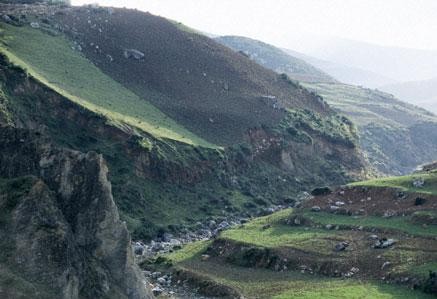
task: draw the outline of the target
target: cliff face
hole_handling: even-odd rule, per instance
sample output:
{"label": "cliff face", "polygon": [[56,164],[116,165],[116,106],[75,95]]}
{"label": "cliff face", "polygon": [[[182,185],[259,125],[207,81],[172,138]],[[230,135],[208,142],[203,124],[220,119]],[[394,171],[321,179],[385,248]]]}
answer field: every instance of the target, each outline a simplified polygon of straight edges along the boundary
{"label": "cliff face", "polygon": [[39,298],[132,298],[136,299],[152,297],[146,289],[135,266],[130,246],[130,236],[125,226],[120,220],[111,192],[111,185],[107,179],[107,168],[102,156],[93,152],[85,153],[55,148],[49,142],[32,131],[3,127],[0,131],[0,232],[1,262],[0,281],[10,283],[1,283],[0,298],[35,298],[35,289]]}

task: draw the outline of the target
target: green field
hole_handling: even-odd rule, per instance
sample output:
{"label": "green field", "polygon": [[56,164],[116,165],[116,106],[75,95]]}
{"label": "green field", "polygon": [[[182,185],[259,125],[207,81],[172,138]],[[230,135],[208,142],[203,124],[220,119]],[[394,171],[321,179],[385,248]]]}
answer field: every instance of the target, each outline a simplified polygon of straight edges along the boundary
{"label": "green field", "polygon": [[315,212],[307,212],[302,214],[315,223],[325,225],[329,224],[334,225],[359,226],[366,228],[372,228],[377,227],[377,228],[393,230],[406,233],[417,236],[437,236],[437,226],[430,226],[424,227],[421,225],[411,223],[411,216],[385,218],[374,216],[355,216],[339,215],[321,212],[313,213]]}
{"label": "green field", "polygon": [[[397,188],[403,191],[408,192],[414,192],[428,194],[437,195],[437,172],[431,172],[429,173],[419,173],[411,175],[394,177],[390,177],[371,180],[352,183],[351,182],[350,186],[359,186],[378,187],[382,187]],[[423,179],[425,183],[423,187],[413,187],[413,181],[418,179]]]}
{"label": "green field", "polygon": [[[190,144],[211,147],[216,147],[195,135],[176,123],[156,108],[146,100],[139,97],[103,73],[78,51],[72,49],[73,44],[61,36],[53,36],[27,26],[17,27],[2,23],[0,26],[1,34],[0,52],[6,55],[10,61],[26,70],[30,75],[69,99],[97,113],[104,115],[115,123],[124,123],[149,133],[158,138],[166,138]],[[158,96],[152,92],[150,96]]]}
{"label": "green field", "polygon": [[194,271],[205,278],[231,287],[236,290],[247,298],[265,299],[269,298],[280,299],[323,299],[327,298],[334,299],[340,298],[349,299],[375,299],[430,299],[435,297],[402,287],[382,284],[377,282],[328,278],[306,274],[302,274],[294,271],[278,272],[266,269],[257,269],[241,267],[219,262],[213,260],[205,261],[200,261],[200,256],[211,243],[210,241],[201,241],[195,243],[189,244],[177,251],[166,256],[167,259],[171,260],[177,269],[182,269],[188,271]]}
{"label": "green field", "polygon": [[[276,249],[290,247],[300,249],[314,255],[314,259],[326,257],[337,260],[356,258],[357,254],[367,256],[373,250],[366,245],[357,247],[352,251],[341,254],[333,252],[332,245],[342,240],[353,240],[360,243],[361,237],[346,229],[332,230],[321,229],[312,227],[313,224],[358,225],[381,229],[392,229],[419,236],[433,236],[437,234],[437,227],[426,228],[408,223],[408,219],[402,217],[387,219],[372,217],[355,218],[350,216],[334,215],[321,212],[316,213],[303,210],[286,209],[264,217],[257,218],[243,225],[222,232],[217,243],[213,241],[202,241],[185,245],[182,249],[163,255],[165,263],[175,269],[193,272],[207,280],[230,287],[248,298],[301,299],[333,298],[405,299],[409,298],[426,299],[434,297],[418,291],[414,291],[402,286],[387,284],[369,277],[349,279],[306,274],[292,269],[278,272],[267,268],[240,267],[232,257],[241,258],[239,251],[251,247]],[[391,250],[377,251],[384,259],[393,262],[391,273],[426,278],[430,269],[435,269],[436,265],[428,251],[417,248],[414,241],[409,240]],[[208,248],[223,248],[224,244],[241,244],[232,252],[202,260],[201,255],[208,252]],[[285,222],[294,212],[309,218],[313,221],[310,225],[294,226],[286,225]],[[360,254],[355,250],[364,250]],[[219,243],[224,240],[228,243]]]}

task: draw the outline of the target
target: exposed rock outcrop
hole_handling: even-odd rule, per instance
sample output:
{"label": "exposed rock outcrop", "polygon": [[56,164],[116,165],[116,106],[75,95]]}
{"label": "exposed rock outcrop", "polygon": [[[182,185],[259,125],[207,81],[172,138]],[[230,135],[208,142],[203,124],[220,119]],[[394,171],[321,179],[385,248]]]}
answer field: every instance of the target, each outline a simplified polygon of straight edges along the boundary
{"label": "exposed rock outcrop", "polygon": [[[120,221],[117,208],[112,198],[111,185],[107,178],[107,168],[101,155],[94,152],[85,153],[55,148],[46,139],[31,131],[4,127],[0,129],[0,235],[0,256],[0,298],[61,298],[69,299],[82,298],[121,298],[144,299],[152,297],[142,281],[135,265],[132,251],[130,247],[130,237],[125,225]],[[3,283],[9,279],[12,283]]]}

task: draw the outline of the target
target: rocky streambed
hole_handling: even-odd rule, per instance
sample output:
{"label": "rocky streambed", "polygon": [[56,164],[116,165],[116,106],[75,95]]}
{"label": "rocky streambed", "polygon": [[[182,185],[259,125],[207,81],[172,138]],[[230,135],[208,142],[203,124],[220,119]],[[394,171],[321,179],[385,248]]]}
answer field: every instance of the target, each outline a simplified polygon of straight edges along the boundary
{"label": "rocky streambed", "polygon": [[[236,216],[229,216],[220,221],[210,220],[204,223],[196,223],[197,230],[187,231],[176,234],[165,233],[162,237],[146,242],[138,240],[132,242],[132,249],[136,257],[137,262],[140,264],[144,261],[158,257],[159,255],[169,253],[182,248],[184,245],[198,241],[208,240],[213,238],[223,231],[245,223],[250,219],[248,217]],[[161,298],[194,299],[208,299],[215,298],[201,295],[198,293],[198,289],[186,280],[176,277],[170,272],[167,273],[143,270],[144,279],[144,283],[150,287],[155,295]],[[276,205],[268,208],[262,211],[262,215],[267,215],[289,207],[284,205]]]}

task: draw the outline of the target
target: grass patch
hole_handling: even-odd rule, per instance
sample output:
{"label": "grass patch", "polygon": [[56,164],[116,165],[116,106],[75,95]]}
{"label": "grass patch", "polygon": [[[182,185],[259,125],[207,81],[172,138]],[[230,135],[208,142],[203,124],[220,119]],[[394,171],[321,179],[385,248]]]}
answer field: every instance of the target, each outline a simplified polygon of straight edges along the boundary
{"label": "grass patch", "polygon": [[[321,250],[332,247],[326,246],[324,238],[335,237],[335,234],[325,230],[312,228],[291,226],[283,224],[293,211],[290,208],[267,216],[256,219],[240,227],[224,231],[221,235],[222,238],[269,248],[284,247],[302,248],[308,251],[314,250],[318,252]],[[265,226],[270,224],[270,227]]]}
{"label": "grass patch", "polygon": [[[357,182],[349,184],[351,186],[382,187],[396,188],[406,192],[411,192],[422,193],[426,194],[437,195],[437,172],[433,172],[429,173],[420,173],[411,175],[392,177],[383,178],[370,180],[366,181]],[[425,183],[423,187],[413,187],[413,181],[418,179],[423,179]]]}
{"label": "grass patch", "polygon": [[139,97],[103,73],[79,52],[72,49],[72,44],[62,36],[52,36],[27,26],[17,27],[2,23],[0,29],[4,36],[0,45],[0,51],[7,56],[9,60],[27,71],[30,75],[62,95],[90,110],[103,115],[115,122],[124,123],[149,133],[158,138],[166,138],[194,145],[198,145],[206,147],[216,147],[202,139],[176,123],[146,100]]}
{"label": "grass patch", "polygon": [[346,280],[307,275],[292,271],[280,272],[264,269],[257,269],[240,267],[211,261],[201,261],[195,258],[186,260],[179,264],[179,267],[186,270],[195,271],[200,274],[219,283],[230,286],[243,294],[245,298],[263,299],[270,298],[280,299],[297,298],[301,299],[328,298],[345,298],[360,299],[364,298],[391,299],[430,299],[435,297],[401,287],[397,286],[385,285],[375,282],[364,282],[356,280]]}
{"label": "grass patch", "polygon": [[[255,268],[241,267],[224,262],[219,258],[212,258],[203,262],[200,257],[211,243],[207,241],[201,241],[184,246],[181,250],[164,255],[176,269],[183,269],[189,271],[193,271],[202,276],[224,285],[229,286],[241,293],[245,298],[304,299],[316,298],[325,299],[349,298],[403,299],[411,298],[422,299],[430,299],[434,297],[418,291],[414,291],[401,286],[389,285],[371,280],[365,281],[350,279],[331,278],[299,273],[295,271],[278,272],[262,268]],[[301,241],[315,240],[320,244],[322,238],[330,235],[335,238],[340,237],[338,232],[331,232],[287,226],[282,224],[291,214],[294,210],[288,209],[263,217],[257,218],[241,227],[222,232],[221,237],[233,239],[239,242],[244,242],[266,247],[272,247],[294,245],[299,245]],[[425,276],[430,269],[434,269],[437,265],[433,262],[415,268],[416,273]],[[382,218],[377,220],[370,219],[371,225],[380,225],[379,220],[387,220]],[[272,225],[267,229],[265,225]],[[318,253],[323,252],[316,248]]]}
{"label": "grass patch", "polygon": [[385,218],[374,216],[356,216],[338,215],[329,213],[319,212],[315,213],[311,212],[305,212],[303,215],[316,223],[326,225],[326,224],[341,225],[362,226],[368,228],[377,228],[390,229],[407,233],[412,235],[421,236],[433,236],[437,235],[437,226],[431,226],[425,227],[411,223],[411,216]]}
{"label": "grass patch", "polygon": [[182,249],[178,250],[175,251],[166,255],[165,255],[167,259],[171,260],[174,263],[180,263],[189,260],[202,254],[206,249],[212,242],[213,241],[207,240],[203,241],[199,241],[191,243],[184,245]]}
{"label": "grass patch", "polygon": [[304,289],[296,292],[295,290],[285,292],[272,298],[277,299],[337,299],[397,299],[432,298],[432,296],[418,293],[417,291],[413,291],[402,287],[400,288],[396,286],[367,283],[363,283],[354,281],[331,281],[327,282],[323,282],[318,285],[309,284],[315,288]]}

